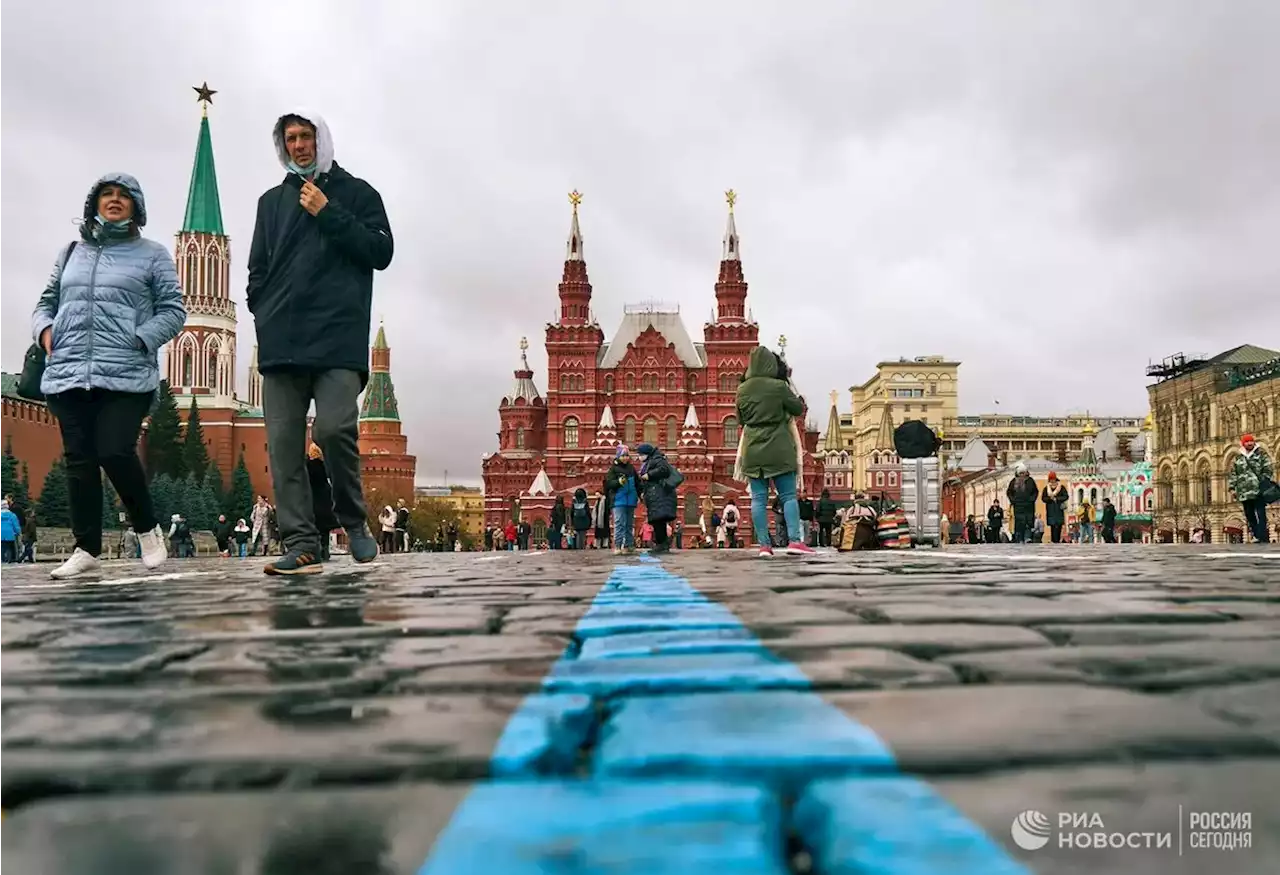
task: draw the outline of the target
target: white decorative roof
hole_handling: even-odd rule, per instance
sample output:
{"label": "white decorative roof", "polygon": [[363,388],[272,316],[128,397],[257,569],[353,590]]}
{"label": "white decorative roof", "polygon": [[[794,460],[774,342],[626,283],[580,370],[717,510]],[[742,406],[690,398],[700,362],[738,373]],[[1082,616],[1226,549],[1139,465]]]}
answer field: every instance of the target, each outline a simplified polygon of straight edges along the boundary
{"label": "white decorative roof", "polygon": [[596,429],[595,446],[601,448],[614,446],[617,442],[616,424],[610,406],[606,405]]}
{"label": "white decorative roof", "polygon": [[987,468],[990,451],[989,447],[980,438],[971,437],[966,443],[956,467],[961,470],[974,471]]}
{"label": "white decorative roof", "polygon": [[602,346],[598,367],[609,369],[617,367],[625,356],[629,345],[633,344],[645,330],[651,327],[673,346],[676,354],[682,363],[689,368],[701,368],[706,366],[705,353],[691,340],[678,311],[640,310],[625,311],[622,322],[612,340]]}
{"label": "white decorative roof", "polygon": [[545,467],[541,468],[528,491],[529,496],[549,496],[553,494],[554,490],[551,482],[546,472]]}
{"label": "white decorative roof", "polygon": [[728,215],[726,232],[723,240],[722,261],[735,261],[740,260],[739,241],[732,205],[731,204]]}
{"label": "white decorative roof", "polygon": [[515,381],[512,392],[502,400],[504,404],[513,404],[517,400],[522,399],[531,404],[541,400],[537,389],[532,379],[532,372],[528,365],[527,352],[528,343],[526,338],[522,338],[520,343],[521,353],[521,367],[515,371]]}
{"label": "white decorative roof", "polygon": [[566,245],[566,261],[584,261],[584,245],[579,225],[577,205],[575,203],[573,208],[571,226]]}
{"label": "white decorative roof", "polygon": [[677,445],[682,448],[697,447],[704,447],[706,444],[694,406],[691,402],[688,407],[681,436]]}

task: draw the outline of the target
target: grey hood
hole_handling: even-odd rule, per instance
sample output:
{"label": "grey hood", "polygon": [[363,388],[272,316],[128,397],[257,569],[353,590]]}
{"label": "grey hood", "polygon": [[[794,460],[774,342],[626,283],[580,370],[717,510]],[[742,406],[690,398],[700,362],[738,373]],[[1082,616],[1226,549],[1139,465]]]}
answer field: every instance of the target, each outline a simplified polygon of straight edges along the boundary
{"label": "grey hood", "polygon": [[85,224],[91,226],[97,215],[97,196],[101,189],[108,185],[120,185],[126,189],[134,203],[134,222],[139,227],[145,226],[147,219],[145,199],[139,182],[133,175],[117,172],[104,175],[95,182],[89,191],[84,204],[83,217]]}
{"label": "grey hood", "polygon": [[334,162],[334,150],[332,137],[326,122],[320,114],[305,109],[295,109],[281,115],[273,127],[273,139],[279,163],[288,172],[290,159],[286,150],[283,138],[284,121],[287,117],[295,116],[305,119],[316,128],[316,155],[317,173],[322,174],[330,172]]}

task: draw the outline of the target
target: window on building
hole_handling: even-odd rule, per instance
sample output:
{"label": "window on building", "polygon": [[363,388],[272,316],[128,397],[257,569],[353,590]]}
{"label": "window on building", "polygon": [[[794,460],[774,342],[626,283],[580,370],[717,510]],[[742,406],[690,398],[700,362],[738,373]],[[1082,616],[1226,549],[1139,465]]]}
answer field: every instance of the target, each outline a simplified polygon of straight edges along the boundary
{"label": "window on building", "polygon": [[668,449],[675,449],[678,444],[680,436],[680,428],[679,423],[676,417],[670,416],[666,421],[667,440],[666,445]]}
{"label": "window on building", "polygon": [[628,372],[625,376],[625,386],[626,390],[631,391],[635,389],[635,379],[634,374]]}
{"label": "window on building", "polygon": [[687,526],[698,526],[700,515],[700,503],[701,499],[695,491],[689,490],[684,493],[684,521]]}
{"label": "window on building", "polygon": [[629,446],[636,444],[636,420],[634,416],[627,416],[624,421],[624,427],[623,442]]}
{"label": "window on building", "polygon": [[613,393],[615,388],[614,376],[611,374],[606,375],[604,385],[606,393]]}
{"label": "window on building", "polygon": [[569,390],[570,383],[569,382],[569,375],[566,373],[561,373],[559,379],[559,387],[560,391],[565,392]]}
{"label": "window on building", "polygon": [[690,373],[686,381],[689,391],[696,391],[697,387],[698,379],[696,374]]}
{"label": "window on building", "polygon": [[644,388],[648,391],[657,391],[659,388],[659,376],[655,373],[651,374],[646,374],[644,377]]}
{"label": "window on building", "polygon": [[723,421],[724,439],[724,443],[726,447],[735,447],[739,444],[740,434],[739,423],[735,416],[730,416]]}
{"label": "window on building", "polygon": [[192,386],[193,368],[193,354],[189,349],[183,351],[182,358],[182,367],[181,382],[182,386],[187,387]]}
{"label": "window on building", "polygon": [[516,449],[524,449],[525,445],[525,429],[521,426],[516,427]]}
{"label": "window on building", "polygon": [[643,433],[644,442],[652,445],[657,446],[659,441],[658,432],[658,420],[654,417],[647,417],[644,422]]}
{"label": "window on building", "polygon": [[677,388],[677,378],[674,372],[667,373],[667,391],[675,391]]}
{"label": "window on building", "polygon": [[214,389],[218,388],[217,371],[217,359],[211,350],[206,353],[210,356],[207,365],[207,387]]}
{"label": "window on building", "polygon": [[881,471],[882,472],[876,472],[875,482],[877,487],[885,487],[885,473]]}
{"label": "window on building", "polygon": [[897,472],[891,470],[888,474],[888,486],[893,487],[897,485],[897,481],[898,477]]}
{"label": "window on building", "polygon": [[572,417],[565,420],[563,429],[564,447],[572,449],[579,447],[579,419]]}
{"label": "window on building", "polygon": [[547,524],[545,520],[537,519],[532,523],[532,537],[535,544],[539,544],[545,540],[547,536]]}

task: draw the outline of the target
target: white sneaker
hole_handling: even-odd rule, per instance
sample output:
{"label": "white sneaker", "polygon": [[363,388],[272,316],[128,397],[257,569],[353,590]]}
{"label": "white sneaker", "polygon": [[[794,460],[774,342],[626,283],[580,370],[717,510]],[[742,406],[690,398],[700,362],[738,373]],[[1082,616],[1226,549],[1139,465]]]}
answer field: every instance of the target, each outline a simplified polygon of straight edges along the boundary
{"label": "white sneaker", "polygon": [[146,568],[153,569],[165,562],[168,557],[166,542],[161,528],[158,524],[153,530],[140,534],[139,539],[143,563]]}
{"label": "white sneaker", "polygon": [[50,576],[55,579],[65,579],[74,577],[84,574],[97,572],[100,564],[98,558],[77,547],[69,558],[57,568],[52,571]]}

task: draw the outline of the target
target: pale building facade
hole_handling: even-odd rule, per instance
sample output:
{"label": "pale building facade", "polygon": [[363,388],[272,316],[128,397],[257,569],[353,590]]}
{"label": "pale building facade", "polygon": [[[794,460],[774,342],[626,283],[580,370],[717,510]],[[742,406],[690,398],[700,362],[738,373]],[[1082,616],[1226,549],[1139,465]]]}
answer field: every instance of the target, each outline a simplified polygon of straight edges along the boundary
{"label": "pale building facade", "polygon": [[948,361],[942,356],[921,356],[911,359],[879,362],[874,375],[862,384],[850,387],[853,414],[839,424],[846,446],[852,450],[852,472],[856,490],[892,492],[898,486],[896,473],[891,487],[888,476],[897,464],[891,441],[893,426],[912,419],[921,420],[937,430],[946,419],[957,417],[959,362]]}
{"label": "pale building facade", "polygon": [[[1000,414],[959,415],[959,363],[940,356],[922,356],[878,363],[876,373],[863,384],[851,387],[853,413],[836,414],[838,441],[852,453],[850,461],[855,489],[877,491],[889,488],[889,474],[898,461],[890,446],[882,446],[894,426],[911,419],[922,420],[941,435],[942,445],[939,451],[944,468],[957,469],[968,450],[968,471],[988,466],[988,454],[995,453],[994,467],[1002,468],[1019,460],[1043,459],[1063,468],[1080,460],[1084,444],[1083,435],[1086,425],[1095,429],[1095,456],[1102,463],[1143,458],[1142,416],[1096,417],[1086,414],[1043,417]],[[833,430],[829,423],[824,448],[829,456]]]}
{"label": "pale building facade", "polygon": [[1280,351],[1244,344],[1208,359],[1177,355],[1147,369],[1159,381],[1148,387],[1153,420],[1155,495],[1152,523],[1159,541],[1187,542],[1196,529],[1204,529],[1212,541],[1241,540],[1246,532],[1241,507],[1228,490],[1226,478],[1240,449],[1239,438],[1249,432],[1274,459],[1280,446]]}

